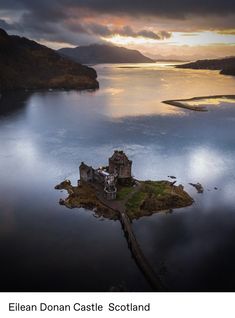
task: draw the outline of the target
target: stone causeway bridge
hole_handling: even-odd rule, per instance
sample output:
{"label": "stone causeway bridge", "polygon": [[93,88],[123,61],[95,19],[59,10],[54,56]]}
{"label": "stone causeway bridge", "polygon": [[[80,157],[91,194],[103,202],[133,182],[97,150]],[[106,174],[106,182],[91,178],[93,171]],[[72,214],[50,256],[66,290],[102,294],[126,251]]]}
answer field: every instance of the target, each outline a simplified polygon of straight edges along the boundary
{"label": "stone causeway bridge", "polygon": [[125,212],[119,212],[120,217],[120,221],[122,225],[123,230],[128,243],[128,246],[138,266],[152,287],[155,291],[162,291],[166,290],[161,281],[147,260],[141,249],[141,248],[134,234],[129,218]]}
{"label": "stone causeway bridge", "polygon": [[97,196],[104,206],[106,206],[114,211],[119,217],[122,227],[123,231],[133,258],[140,269],[151,286],[153,290],[158,291],[165,291],[166,289],[160,279],[157,275],[154,270],[149,263],[144,254],[134,234],[131,224],[131,222],[124,208],[123,204],[119,204],[114,201],[108,201],[104,198],[100,192]]}

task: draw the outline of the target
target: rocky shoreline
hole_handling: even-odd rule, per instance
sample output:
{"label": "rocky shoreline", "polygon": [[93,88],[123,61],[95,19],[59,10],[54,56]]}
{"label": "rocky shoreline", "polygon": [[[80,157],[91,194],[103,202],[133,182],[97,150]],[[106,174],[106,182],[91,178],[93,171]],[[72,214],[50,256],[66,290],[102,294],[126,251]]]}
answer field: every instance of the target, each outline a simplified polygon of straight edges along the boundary
{"label": "rocky shoreline", "polygon": [[69,180],[65,180],[54,188],[58,190],[66,190],[69,196],[65,199],[60,199],[60,204],[70,208],[85,208],[94,211],[97,217],[104,217],[110,219],[118,219],[120,212],[125,211],[130,220],[137,219],[141,217],[146,216],[162,211],[166,211],[171,212],[173,209],[185,207],[192,205],[194,201],[184,189],[182,185],[175,186],[175,182],[173,182],[163,180],[161,181],[141,181],[135,180],[135,183],[131,186],[124,186],[119,188],[119,195],[115,201],[106,201],[99,193],[99,186],[95,186],[87,182],[79,182],[77,186],[73,186]]}
{"label": "rocky shoreline", "polygon": [[187,69],[206,70],[216,70],[220,71],[220,74],[224,75],[228,75],[235,76],[235,58],[233,55],[232,57],[228,57],[217,59],[213,59],[197,60],[197,61],[184,64],[177,65],[174,67],[178,68]]}

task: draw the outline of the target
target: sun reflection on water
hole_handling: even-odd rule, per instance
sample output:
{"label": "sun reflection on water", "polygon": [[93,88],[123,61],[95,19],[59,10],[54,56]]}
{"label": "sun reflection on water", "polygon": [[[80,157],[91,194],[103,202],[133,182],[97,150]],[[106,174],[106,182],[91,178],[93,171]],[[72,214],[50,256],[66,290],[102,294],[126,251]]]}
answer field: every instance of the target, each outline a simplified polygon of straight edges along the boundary
{"label": "sun reflection on water", "polygon": [[[106,115],[114,119],[133,116],[159,115],[164,116],[187,116],[187,112],[174,106],[163,104],[162,101],[167,100],[176,100],[183,103],[187,103],[191,106],[208,105],[219,105],[222,103],[235,103],[235,98],[205,98],[192,100],[192,97],[199,96],[211,96],[218,95],[218,92],[225,95],[234,95],[234,81],[229,77],[223,76],[217,72],[213,71],[192,70],[180,69],[174,67],[175,62],[158,62],[160,63],[142,64],[106,64],[96,66],[97,73],[102,75],[101,82],[101,90],[96,92],[95,96],[104,98],[106,102],[104,107],[101,108]],[[104,85],[109,87],[102,89]]]}

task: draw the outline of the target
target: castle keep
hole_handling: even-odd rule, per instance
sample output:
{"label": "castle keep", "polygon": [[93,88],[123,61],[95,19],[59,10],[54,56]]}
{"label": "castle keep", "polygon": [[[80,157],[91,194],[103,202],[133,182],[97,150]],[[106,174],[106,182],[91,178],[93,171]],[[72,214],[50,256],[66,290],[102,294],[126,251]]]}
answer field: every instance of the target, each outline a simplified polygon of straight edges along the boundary
{"label": "castle keep", "polygon": [[116,150],[112,156],[113,157],[109,158],[109,173],[116,175],[117,175],[118,179],[118,181],[122,184],[129,183],[131,180],[131,176],[132,160],[131,162],[123,151],[118,151]]}
{"label": "castle keep", "polygon": [[103,191],[104,197],[108,200],[112,200],[116,199],[117,191],[117,184],[126,185],[130,184],[132,180],[131,172],[132,164],[132,160],[131,162],[123,151],[115,150],[113,155],[109,159],[109,167],[102,167],[95,169],[89,166],[82,162],[79,168],[80,176],[80,182],[98,183],[103,186]]}

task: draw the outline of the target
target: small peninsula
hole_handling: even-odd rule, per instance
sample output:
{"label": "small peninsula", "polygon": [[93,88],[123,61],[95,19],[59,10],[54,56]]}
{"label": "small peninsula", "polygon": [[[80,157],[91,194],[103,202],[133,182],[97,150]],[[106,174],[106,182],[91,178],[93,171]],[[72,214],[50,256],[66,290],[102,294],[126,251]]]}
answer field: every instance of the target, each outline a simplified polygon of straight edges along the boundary
{"label": "small peninsula", "polygon": [[231,103],[235,104],[235,95],[216,95],[212,96],[203,96],[190,98],[186,99],[168,100],[163,101],[163,103],[173,106],[174,106],[200,112],[207,112],[210,106],[217,105],[223,102],[226,103]]}
{"label": "small peninsula", "polygon": [[75,62],[65,57],[61,57],[58,53],[51,49],[36,42],[23,37],[13,35],[9,35],[2,29],[0,29],[0,92],[12,90],[54,89],[95,89],[99,87],[96,71],[93,69]]}
{"label": "small peninsula", "polygon": [[95,169],[82,162],[80,166],[80,179],[77,186],[73,186],[69,180],[64,181],[55,187],[55,189],[63,189],[67,191],[69,195],[65,200],[60,199],[60,204],[64,205],[69,208],[87,208],[95,211],[96,215],[105,217],[111,219],[118,219],[120,213],[125,213],[130,220],[137,219],[143,216],[147,216],[160,211],[171,211],[172,209],[190,206],[194,201],[184,189],[182,185],[175,185],[176,181],[172,182],[163,180],[161,181],[140,181],[133,178],[131,174],[132,163],[123,151],[116,150],[113,155],[109,159],[109,166],[99,168]]}
{"label": "small peninsula", "polygon": [[197,61],[184,64],[176,65],[176,68],[195,69],[202,70],[219,70],[221,74],[226,75],[230,75],[235,76],[235,57],[225,57],[227,58],[215,59],[211,59],[199,60]]}

